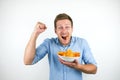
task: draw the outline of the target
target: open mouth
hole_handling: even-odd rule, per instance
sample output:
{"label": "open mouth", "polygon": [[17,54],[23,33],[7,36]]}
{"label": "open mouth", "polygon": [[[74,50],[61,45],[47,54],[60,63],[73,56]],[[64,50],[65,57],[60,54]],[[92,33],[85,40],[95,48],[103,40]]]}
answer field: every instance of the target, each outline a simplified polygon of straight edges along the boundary
{"label": "open mouth", "polygon": [[62,39],[65,40],[68,38],[66,36],[62,36]]}

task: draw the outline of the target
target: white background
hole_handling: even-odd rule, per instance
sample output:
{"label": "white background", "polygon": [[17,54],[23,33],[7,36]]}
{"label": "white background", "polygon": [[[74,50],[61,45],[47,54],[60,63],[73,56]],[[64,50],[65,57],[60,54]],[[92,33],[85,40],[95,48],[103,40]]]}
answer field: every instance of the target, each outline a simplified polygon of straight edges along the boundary
{"label": "white background", "polygon": [[120,64],[119,60],[120,54],[120,7],[120,1],[118,0],[53,0],[55,1],[46,0],[0,0],[0,80],[48,80],[49,78],[49,68],[47,56],[41,60],[41,61],[36,64],[31,66],[27,66],[23,64],[24,49],[28,41],[36,23],[40,21],[46,24],[47,28],[47,29],[44,33],[40,35],[37,41],[37,45],[38,45],[46,38],[56,37],[56,35],[54,32],[54,27],[53,22],[56,15],[63,12],[68,14],[73,18],[74,24],[74,30],[73,35],[76,36],[84,38],[87,40],[90,46],[94,56],[98,64],[98,70],[97,74],[93,75],[85,74],[83,76],[84,80],[120,80],[120,75],[119,77],[120,71]]}

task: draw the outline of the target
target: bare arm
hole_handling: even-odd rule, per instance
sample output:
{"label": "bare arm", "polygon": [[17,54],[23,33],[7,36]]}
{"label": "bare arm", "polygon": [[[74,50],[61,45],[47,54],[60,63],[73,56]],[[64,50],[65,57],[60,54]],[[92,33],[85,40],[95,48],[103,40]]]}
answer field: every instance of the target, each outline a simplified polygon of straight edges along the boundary
{"label": "bare arm", "polygon": [[35,52],[36,47],[36,43],[37,37],[38,37],[40,33],[44,32],[46,28],[45,24],[44,24],[40,22],[39,21],[36,25],[34,30],[30,38],[30,40],[29,40],[25,49],[24,56],[24,64],[28,65],[32,64],[33,59],[34,59],[35,54],[36,50]]}
{"label": "bare arm", "polygon": [[97,70],[97,67],[95,65],[91,64],[81,64],[83,65],[79,64],[78,67],[75,68],[85,73],[90,74],[96,74]]}
{"label": "bare arm", "polygon": [[95,74],[97,71],[97,67],[95,65],[91,64],[79,64],[77,60],[76,60],[73,62],[69,62],[63,61],[63,60],[59,58],[60,62],[65,65],[76,69],[88,74]]}

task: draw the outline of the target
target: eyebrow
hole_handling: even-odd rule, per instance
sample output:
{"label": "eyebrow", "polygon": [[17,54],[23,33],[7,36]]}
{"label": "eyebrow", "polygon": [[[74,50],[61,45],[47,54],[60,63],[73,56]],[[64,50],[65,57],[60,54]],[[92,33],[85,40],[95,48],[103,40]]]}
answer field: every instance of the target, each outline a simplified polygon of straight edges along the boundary
{"label": "eyebrow", "polygon": [[[72,25],[70,24],[64,24],[67,25]],[[63,24],[59,24],[57,26],[61,25]]]}

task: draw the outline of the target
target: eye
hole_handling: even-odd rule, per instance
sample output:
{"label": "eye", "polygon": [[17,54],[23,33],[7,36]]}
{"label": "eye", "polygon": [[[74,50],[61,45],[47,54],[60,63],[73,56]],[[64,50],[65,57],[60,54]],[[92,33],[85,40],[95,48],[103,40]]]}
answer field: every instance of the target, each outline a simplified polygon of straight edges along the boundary
{"label": "eye", "polygon": [[56,29],[61,30],[64,28],[61,26],[60,26]]}
{"label": "eye", "polygon": [[64,27],[67,29],[68,29],[72,28],[69,26]]}

